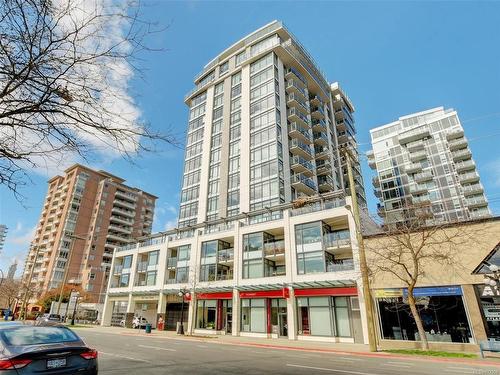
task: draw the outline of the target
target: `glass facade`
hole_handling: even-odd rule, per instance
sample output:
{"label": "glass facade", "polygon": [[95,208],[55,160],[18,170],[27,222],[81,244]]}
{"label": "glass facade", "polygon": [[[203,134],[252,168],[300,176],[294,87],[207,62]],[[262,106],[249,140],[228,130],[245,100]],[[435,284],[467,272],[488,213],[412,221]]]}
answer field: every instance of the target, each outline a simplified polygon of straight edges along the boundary
{"label": "glass facade", "polygon": [[248,234],[243,236],[243,278],[255,278],[275,276],[285,275],[284,241],[275,239],[274,235],[264,232]]}
{"label": "glass facade", "polygon": [[267,329],[267,318],[266,303],[266,299],[241,299],[241,331],[245,332],[266,333]]}
{"label": "glass facade", "polygon": [[183,283],[187,283],[189,279],[189,262],[190,258],[191,246],[189,245],[183,245],[176,248],[168,249],[167,263],[165,281],[166,284]]}
{"label": "glass facade", "polygon": [[335,297],[325,296],[323,297],[303,297],[297,298],[298,326],[298,333],[301,335],[347,337],[352,337],[350,313],[350,297]]}
{"label": "glass facade", "polygon": [[217,304],[217,300],[197,300],[197,320],[196,327],[204,329],[216,329]]}
{"label": "glass facade", "polygon": [[200,281],[207,281],[230,280],[233,278],[233,249],[229,243],[221,240],[202,242],[201,252]]}
{"label": "glass facade", "polygon": [[[471,337],[471,333],[462,296],[452,296],[421,296],[417,297],[417,307],[420,313],[425,332],[429,341],[440,342],[453,342],[466,343],[470,342]],[[383,339],[419,341],[419,337],[415,323],[408,304],[404,297],[395,297],[393,298],[378,298],[377,302],[379,313],[379,319]]]}

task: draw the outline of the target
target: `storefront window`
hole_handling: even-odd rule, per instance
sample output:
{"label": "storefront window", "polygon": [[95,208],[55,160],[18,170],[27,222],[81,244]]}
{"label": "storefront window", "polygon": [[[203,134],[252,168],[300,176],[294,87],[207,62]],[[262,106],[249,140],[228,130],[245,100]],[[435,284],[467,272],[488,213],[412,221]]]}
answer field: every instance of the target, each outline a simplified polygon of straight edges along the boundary
{"label": "storefront window", "polygon": [[266,316],[265,299],[242,299],[241,302],[242,306],[241,313],[241,330],[244,332],[249,332],[266,333]]}
{"label": "storefront window", "polygon": [[[417,296],[417,307],[420,313],[425,332],[429,341],[446,342],[459,342],[466,343],[470,342],[471,333],[463,302],[461,295],[449,295],[447,296]],[[419,341],[416,325],[407,302],[406,297],[377,298],[383,340],[384,339]]]}
{"label": "storefront window", "polygon": [[215,329],[216,325],[217,300],[197,300],[197,323],[196,327],[204,329]]}
{"label": "storefront window", "polygon": [[298,310],[298,318],[299,326],[298,333],[302,335],[325,336],[352,337],[349,309],[349,297],[334,297],[326,296],[324,297],[305,297],[297,298]]}
{"label": "storefront window", "polygon": [[486,323],[486,330],[488,338],[500,339],[500,294],[499,290],[494,287],[483,285],[476,285],[475,287],[478,295],[480,299],[480,303],[483,315],[484,320]]}

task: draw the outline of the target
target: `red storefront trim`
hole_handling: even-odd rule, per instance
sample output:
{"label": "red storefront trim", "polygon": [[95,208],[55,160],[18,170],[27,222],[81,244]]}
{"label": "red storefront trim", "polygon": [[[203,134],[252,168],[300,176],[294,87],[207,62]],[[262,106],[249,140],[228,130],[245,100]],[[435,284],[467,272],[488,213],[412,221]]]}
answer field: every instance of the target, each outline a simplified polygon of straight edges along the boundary
{"label": "red storefront trim", "polygon": [[294,292],[295,296],[350,296],[359,294],[356,287],[339,287],[337,288],[328,288],[306,289],[296,289]]}
{"label": "red storefront trim", "polygon": [[287,298],[288,295],[289,297],[288,288],[284,288],[284,289],[275,290],[253,291],[241,291],[240,294],[240,298]]}
{"label": "red storefront trim", "polygon": [[219,292],[217,293],[197,293],[197,299],[232,299],[233,297],[233,293],[231,292]]}

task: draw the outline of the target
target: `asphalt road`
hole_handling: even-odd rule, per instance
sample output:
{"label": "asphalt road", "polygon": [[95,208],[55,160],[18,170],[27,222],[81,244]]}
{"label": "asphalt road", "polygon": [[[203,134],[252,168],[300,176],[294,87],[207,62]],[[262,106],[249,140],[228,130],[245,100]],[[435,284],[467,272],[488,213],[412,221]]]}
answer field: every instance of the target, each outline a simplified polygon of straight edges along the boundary
{"label": "asphalt road", "polygon": [[386,375],[441,374],[500,375],[500,366],[473,366],[457,362],[442,362],[388,358],[378,358],[347,354],[315,353],[306,351],[271,349],[234,345],[222,345],[215,342],[206,342],[160,337],[148,337],[98,331],[93,329],[78,329],[78,334],[90,345],[99,350],[99,374],[133,374],[148,375],[152,374],[199,375],[241,374],[242,375],[279,374],[358,375]]}

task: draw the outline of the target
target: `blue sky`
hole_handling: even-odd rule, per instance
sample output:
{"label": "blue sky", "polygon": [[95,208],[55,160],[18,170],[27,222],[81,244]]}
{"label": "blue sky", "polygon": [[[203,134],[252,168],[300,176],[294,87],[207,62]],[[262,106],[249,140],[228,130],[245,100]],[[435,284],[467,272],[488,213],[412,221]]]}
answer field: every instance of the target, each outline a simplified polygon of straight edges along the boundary
{"label": "blue sky", "polygon": [[[369,149],[369,129],[396,120],[399,116],[438,106],[457,109],[462,122],[494,213],[500,214],[500,77],[500,2],[222,2],[173,2],[144,0],[144,17],[168,26],[164,32],[154,35],[149,42],[155,47],[163,47],[165,51],[148,53],[143,56],[144,78],[134,80],[132,93],[144,119],[155,129],[171,131],[183,139],[187,118],[187,110],[182,98],[193,86],[192,79],[208,61],[237,40],[274,19],[282,20],[308,50],[330,81],[339,81],[356,106],[355,116],[361,152]],[[120,160],[91,160],[90,167],[107,170],[126,179],[129,183],[159,196],[154,224],[154,231],[162,230],[176,222],[183,154],[181,149],[164,146],[161,152],[138,157],[134,166]],[[15,257],[22,263],[40,213],[46,191],[47,170],[36,170],[31,175],[33,181],[21,190],[26,197],[21,205],[5,188],[0,187],[0,222],[9,225],[7,241],[0,256],[0,268],[5,271]],[[372,173],[364,160],[363,167],[367,195],[372,211],[376,203],[371,184]]]}

